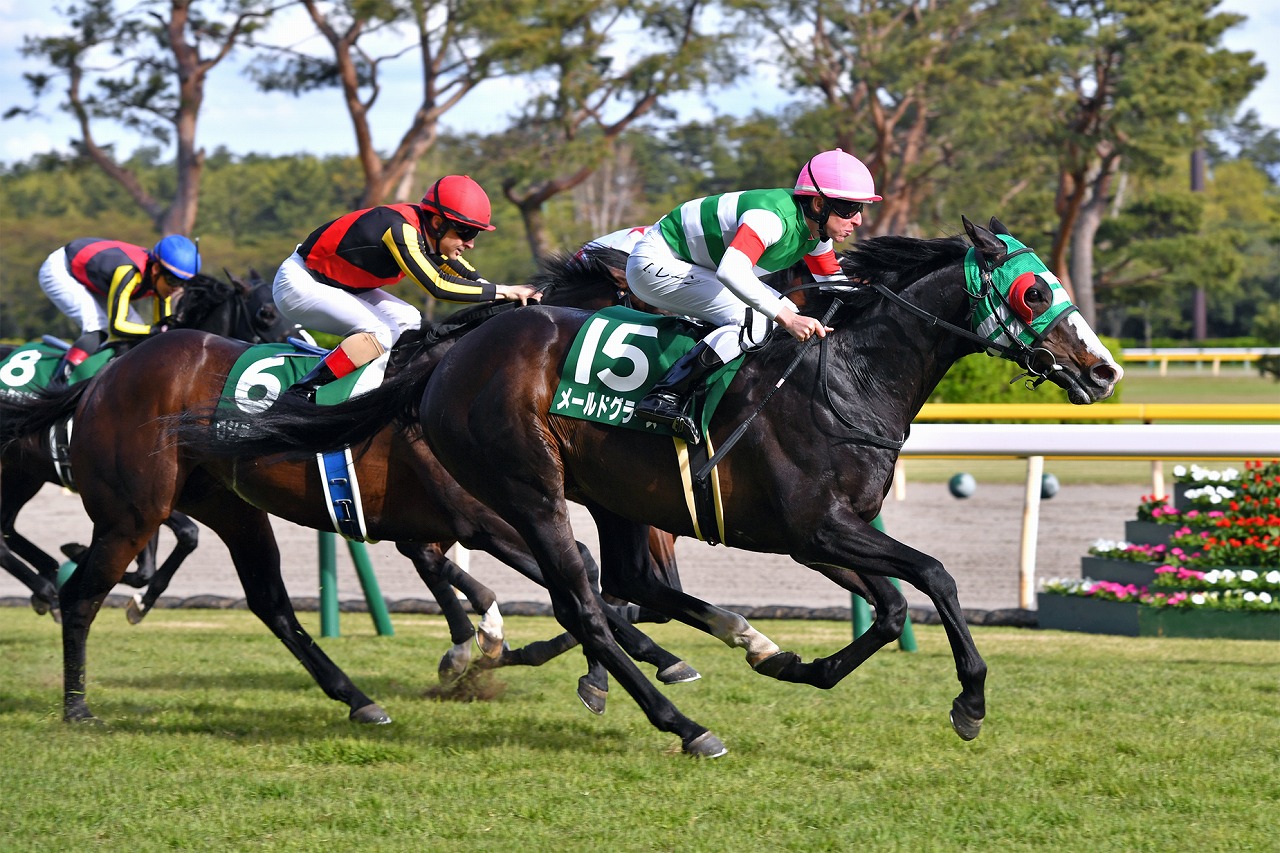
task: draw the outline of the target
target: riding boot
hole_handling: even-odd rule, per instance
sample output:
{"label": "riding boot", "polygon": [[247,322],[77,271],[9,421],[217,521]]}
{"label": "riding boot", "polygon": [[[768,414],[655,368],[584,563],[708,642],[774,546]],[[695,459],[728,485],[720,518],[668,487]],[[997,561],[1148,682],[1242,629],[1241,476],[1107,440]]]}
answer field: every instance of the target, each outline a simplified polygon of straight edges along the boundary
{"label": "riding boot", "polygon": [[335,350],[321,358],[315,367],[305,375],[299,379],[283,392],[282,396],[286,395],[301,398],[310,402],[314,402],[317,389],[321,386],[340,378],[327,362],[337,350]]}
{"label": "riding boot", "polygon": [[696,346],[678,360],[670,369],[667,374],[636,406],[635,414],[643,422],[666,426],[690,444],[697,444],[701,441],[699,431],[690,413],[692,399],[701,388],[704,379],[724,364],[714,350],[704,342],[699,342]]}
{"label": "riding boot", "polygon": [[106,333],[101,331],[95,331],[84,334],[73,343],[69,349],[60,359],[54,369],[48,385],[50,389],[64,387],[69,384],[70,376],[74,369],[100,348],[106,337]]}
{"label": "riding boot", "polygon": [[347,337],[337,347],[321,358],[319,363],[310,371],[282,393],[314,402],[317,388],[348,375],[381,355],[386,351],[373,334],[361,332]]}

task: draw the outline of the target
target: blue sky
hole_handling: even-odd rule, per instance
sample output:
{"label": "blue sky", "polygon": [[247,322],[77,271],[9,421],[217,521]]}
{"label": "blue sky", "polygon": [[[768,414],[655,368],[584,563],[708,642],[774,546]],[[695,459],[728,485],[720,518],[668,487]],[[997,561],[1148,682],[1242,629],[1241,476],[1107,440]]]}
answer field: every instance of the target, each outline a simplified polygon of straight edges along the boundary
{"label": "blue sky", "polygon": [[[351,154],[355,146],[349,122],[336,90],[313,94],[300,99],[282,95],[265,95],[254,90],[237,65],[224,63],[211,76],[199,127],[199,143],[210,151],[222,145],[235,153],[286,154],[290,153]],[[1245,105],[1258,111],[1265,125],[1280,127],[1280,4],[1277,0],[1225,0],[1220,9],[1248,15],[1249,21],[1228,34],[1224,43],[1233,50],[1251,50],[1270,66],[1267,77]],[[53,35],[62,30],[59,16],[45,4],[21,0],[0,0],[0,110],[31,102],[21,74],[39,67],[18,55],[24,35]],[[52,150],[66,150],[76,128],[61,112],[34,118],[15,118],[0,123],[0,161],[11,162]],[[409,112],[416,106],[418,91],[412,56],[399,63],[401,77],[389,81],[370,117],[376,146],[385,150],[392,148],[407,125]],[[522,92],[509,81],[482,86],[445,117],[445,126],[457,130],[493,131],[502,127],[521,99]],[[741,115],[756,107],[768,108],[787,99],[770,79],[755,79],[710,97],[686,96],[676,104],[686,117],[715,113]],[[100,142],[115,142],[128,152],[140,143],[136,136],[104,124],[94,130]],[[43,104],[50,108],[57,99],[47,98]]]}

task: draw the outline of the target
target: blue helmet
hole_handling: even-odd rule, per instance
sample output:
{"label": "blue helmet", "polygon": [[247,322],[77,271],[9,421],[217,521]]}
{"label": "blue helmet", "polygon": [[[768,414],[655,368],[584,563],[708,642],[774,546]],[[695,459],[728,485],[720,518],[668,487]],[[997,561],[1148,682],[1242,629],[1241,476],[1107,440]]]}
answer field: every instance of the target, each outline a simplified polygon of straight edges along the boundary
{"label": "blue helmet", "polygon": [[197,246],[185,236],[175,234],[164,237],[155,245],[150,254],[166,270],[179,279],[188,280],[194,277],[200,270],[201,263]]}

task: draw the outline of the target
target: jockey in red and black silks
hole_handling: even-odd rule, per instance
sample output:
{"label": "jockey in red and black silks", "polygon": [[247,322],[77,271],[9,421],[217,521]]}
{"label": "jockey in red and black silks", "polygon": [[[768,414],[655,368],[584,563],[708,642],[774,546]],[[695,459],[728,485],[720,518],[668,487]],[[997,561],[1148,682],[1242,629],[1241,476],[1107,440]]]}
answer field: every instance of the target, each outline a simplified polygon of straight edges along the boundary
{"label": "jockey in red and black silks", "polygon": [[404,332],[421,327],[422,315],[417,307],[383,290],[407,278],[436,299],[453,302],[520,301],[537,300],[536,290],[526,285],[498,285],[485,280],[463,257],[481,231],[492,231],[490,201],[480,186],[467,175],[449,175],[435,181],[418,204],[390,204],[354,211],[316,228],[280,266],[272,287],[276,305],[288,319],[310,330],[341,336],[344,340],[289,391],[312,399],[315,388],[371,362],[392,348]]}
{"label": "jockey in red and black silks", "polygon": [[[151,250],[125,242],[93,237],[77,239],[50,254],[39,270],[40,287],[62,313],[80,325],[80,336],[68,352],[55,376],[55,382],[95,351],[107,340],[138,340],[162,330],[161,320],[172,313],[172,297],[175,290],[200,271],[200,258],[196,245],[183,235],[169,235],[160,240]],[[133,305],[135,300],[153,298],[152,322],[145,322]]]}

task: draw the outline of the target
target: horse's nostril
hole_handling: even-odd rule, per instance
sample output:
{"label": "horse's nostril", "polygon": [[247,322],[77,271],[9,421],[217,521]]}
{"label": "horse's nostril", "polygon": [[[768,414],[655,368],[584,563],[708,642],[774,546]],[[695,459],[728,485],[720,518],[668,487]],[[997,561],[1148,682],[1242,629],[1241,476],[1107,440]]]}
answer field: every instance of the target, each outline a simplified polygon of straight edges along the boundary
{"label": "horse's nostril", "polygon": [[1100,361],[1096,363],[1090,368],[1089,373],[1092,379],[1099,384],[1107,385],[1116,382],[1118,378],[1116,370],[1110,363]]}

